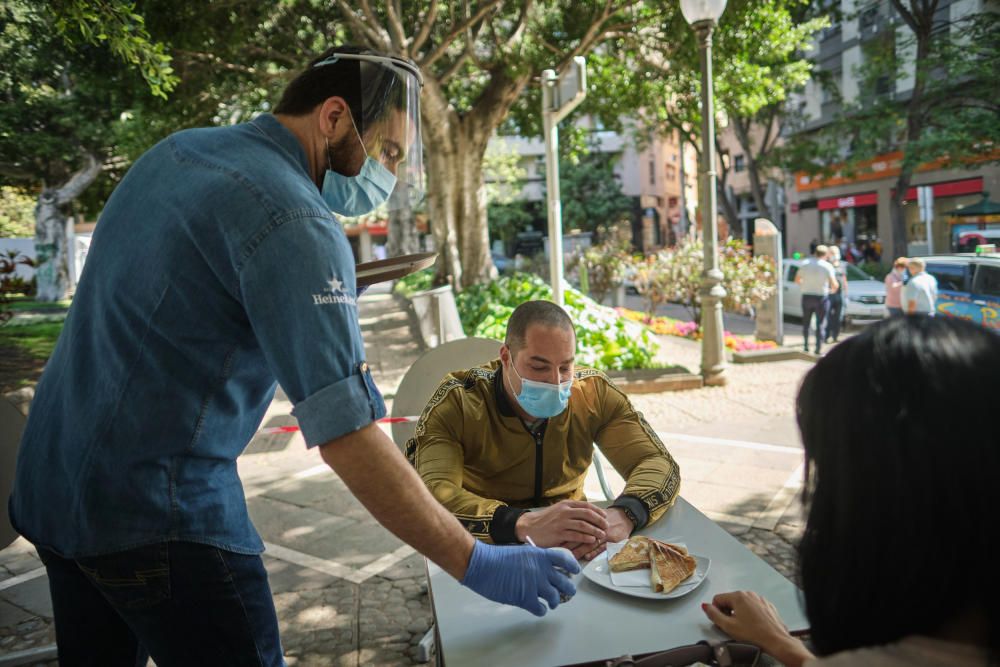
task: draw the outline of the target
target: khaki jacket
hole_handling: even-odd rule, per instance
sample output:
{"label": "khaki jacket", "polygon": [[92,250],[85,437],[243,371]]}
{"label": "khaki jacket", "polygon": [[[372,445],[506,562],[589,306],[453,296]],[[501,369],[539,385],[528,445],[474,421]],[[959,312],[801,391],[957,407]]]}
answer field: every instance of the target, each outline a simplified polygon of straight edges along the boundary
{"label": "khaki jacket", "polygon": [[533,433],[517,415],[502,390],[502,366],[498,359],[487,366],[449,373],[433,395],[416,425],[415,436],[407,442],[406,453],[432,494],[462,522],[475,537],[499,543],[516,541],[514,526],[518,517],[529,508],[549,505],[565,499],[585,500],[583,484],[592,459],[594,442],[627,483],[622,495],[611,504],[630,510],[638,522],[637,529],[660,518],[673,503],[680,489],[679,468],[654,431],[626,397],[601,371],[577,369],[567,410],[543,422]]}

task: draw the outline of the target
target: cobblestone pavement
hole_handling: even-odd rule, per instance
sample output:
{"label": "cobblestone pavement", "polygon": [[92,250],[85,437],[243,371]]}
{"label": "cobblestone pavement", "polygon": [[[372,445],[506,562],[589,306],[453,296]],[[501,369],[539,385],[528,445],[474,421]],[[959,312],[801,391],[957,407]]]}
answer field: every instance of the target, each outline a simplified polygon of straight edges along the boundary
{"label": "cobblestone pavement", "polygon": [[[239,462],[252,516],[268,548],[263,558],[269,574],[289,665],[403,665],[415,663],[418,643],[432,623],[422,558],[374,522],[314,450],[307,450],[298,434],[257,435]],[[634,403],[660,435],[682,468],[682,495],[788,578],[794,577],[794,543],[802,531],[798,500],[801,478],[801,451],[793,415],[794,394],[811,362],[799,360],[727,367],[727,386],[680,392],[633,395]],[[0,657],[54,642],[46,580],[31,546],[21,539],[0,553]],[[369,365],[388,402],[405,371],[423,351],[410,316],[392,296],[374,290],[359,301]],[[698,371],[700,349],[697,342],[662,336],[659,358]],[[279,393],[264,419],[264,426],[295,424],[290,403]],[[588,492],[600,497],[595,476],[587,482]],[[606,469],[613,487],[622,483],[612,469]]]}

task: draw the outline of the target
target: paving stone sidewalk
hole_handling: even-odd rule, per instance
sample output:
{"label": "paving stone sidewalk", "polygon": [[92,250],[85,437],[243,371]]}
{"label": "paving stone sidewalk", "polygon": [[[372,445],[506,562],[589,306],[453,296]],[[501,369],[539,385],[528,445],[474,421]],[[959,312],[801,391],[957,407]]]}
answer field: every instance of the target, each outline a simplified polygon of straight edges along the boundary
{"label": "paving stone sidewalk", "polygon": [[[314,451],[306,449],[298,434],[259,435],[252,441],[239,463],[252,517],[268,547],[263,559],[268,570],[289,665],[406,665],[415,663],[416,646],[431,623],[422,558],[376,523]],[[797,360],[729,367],[726,387],[633,396],[633,400],[681,464],[684,496],[788,578],[794,574],[794,542],[802,531],[797,497],[801,480],[801,449],[794,423],[793,398],[810,362]],[[54,642],[46,580],[31,546],[21,539],[0,553],[0,657]],[[388,402],[404,373],[423,351],[414,323],[400,301],[383,290],[373,290],[358,302],[370,368]],[[698,343],[661,336],[660,358],[697,370],[699,356]],[[264,426],[295,424],[288,400],[279,392],[264,419]],[[588,493],[601,498],[595,475],[587,483]],[[612,487],[623,484],[609,468]]]}

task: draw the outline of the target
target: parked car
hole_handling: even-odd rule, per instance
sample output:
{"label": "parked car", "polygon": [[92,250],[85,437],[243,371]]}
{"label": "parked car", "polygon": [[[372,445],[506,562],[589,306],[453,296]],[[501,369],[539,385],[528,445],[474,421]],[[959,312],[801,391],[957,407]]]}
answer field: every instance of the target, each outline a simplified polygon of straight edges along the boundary
{"label": "parked car", "polygon": [[959,253],[948,255],[938,255],[922,257],[926,264],[926,271],[935,277],[938,283],[938,300],[936,306],[937,314],[969,320],[1000,333],[1000,254],[985,254]]}
{"label": "parked car", "polygon": [[[853,321],[882,319],[886,316],[885,299],[885,287],[883,282],[876,279],[851,264],[846,264],[848,285],[847,295],[842,312],[842,317],[845,322]],[[794,282],[799,269],[805,260],[797,259],[784,259],[783,264],[783,278],[782,282],[784,314],[802,318],[800,286]]]}

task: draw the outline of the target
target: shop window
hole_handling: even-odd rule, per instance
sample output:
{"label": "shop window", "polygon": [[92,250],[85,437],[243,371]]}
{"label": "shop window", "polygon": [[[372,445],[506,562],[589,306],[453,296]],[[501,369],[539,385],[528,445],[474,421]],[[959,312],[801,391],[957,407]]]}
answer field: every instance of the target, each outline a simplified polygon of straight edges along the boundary
{"label": "shop window", "polygon": [[973,292],[976,294],[994,297],[1000,297],[1000,267],[997,267],[981,264],[977,266],[974,281]]}

